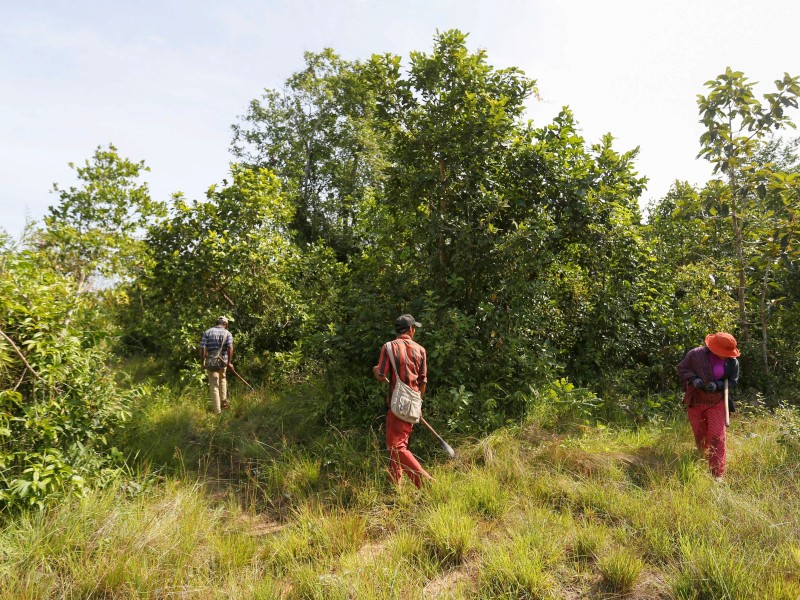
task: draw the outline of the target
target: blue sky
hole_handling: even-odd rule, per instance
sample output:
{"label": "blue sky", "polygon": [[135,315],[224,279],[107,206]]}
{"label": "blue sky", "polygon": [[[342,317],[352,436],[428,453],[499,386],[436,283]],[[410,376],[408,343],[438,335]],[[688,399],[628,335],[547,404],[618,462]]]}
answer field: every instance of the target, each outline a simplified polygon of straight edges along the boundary
{"label": "blue sky", "polygon": [[786,1],[692,0],[653,2],[640,0],[444,1],[332,0],[230,0],[223,2],[172,0],[115,2],[108,0],[0,0],[0,228],[17,236],[27,219],[40,220],[57,197],[50,193],[54,181],[65,187],[75,182],[68,162],[83,163],[98,145],[114,143],[124,157],[145,161],[152,171],[145,175],[154,198],[165,199],[178,190],[190,198],[201,198],[207,188],[228,173],[230,126],[264,87],[275,88],[302,65],[302,52],[331,47],[347,59],[367,58],[372,53],[393,52],[406,58],[411,50],[429,51],[436,30],[457,28],[470,33],[471,48],[486,48],[491,63],[498,67],[517,66],[538,82],[542,101],[532,102],[528,116],[542,126],[565,104],[571,106],[589,142],[611,131],[621,151],[640,146],[639,172],[651,179],[642,201],[662,196],[675,178],[702,184],[711,172],[704,162],[695,160],[701,128],[697,121],[696,94],[704,92],[703,83],[730,66],[744,71],[763,91],[785,71],[800,75],[800,4]]}

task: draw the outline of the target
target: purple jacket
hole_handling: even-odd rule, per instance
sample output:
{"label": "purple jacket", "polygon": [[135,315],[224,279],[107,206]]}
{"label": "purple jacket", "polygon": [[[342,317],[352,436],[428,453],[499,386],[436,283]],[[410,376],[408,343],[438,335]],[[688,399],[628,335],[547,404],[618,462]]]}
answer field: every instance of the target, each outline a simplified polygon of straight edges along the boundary
{"label": "purple jacket", "polygon": [[[723,391],[709,392],[694,387],[693,382],[696,378],[700,378],[704,384],[714,380],[710,357],[711,352],[706,346],[700,346],[689,351],[684,358],[676,367],[684,394],[683,402],[689,406],[700,404],[713,405],[723,400]],[[724,365],[724,373],[723,380],[717,380],[717,388],[722,388],[724,378],[729,380],[729,389],[735,387],[739,377],[739,364],[737,358],[726,358]]]}

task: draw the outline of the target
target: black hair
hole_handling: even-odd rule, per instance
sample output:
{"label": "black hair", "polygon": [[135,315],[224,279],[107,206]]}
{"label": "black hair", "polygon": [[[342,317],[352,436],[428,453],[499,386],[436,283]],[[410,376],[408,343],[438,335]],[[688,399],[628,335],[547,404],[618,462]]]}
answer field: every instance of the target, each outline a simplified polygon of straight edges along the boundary
{"label": "black hair", "polygon": [[395,325],[396,333],[401,334],[409,331],[410,327],[409,326],[401,325]]}

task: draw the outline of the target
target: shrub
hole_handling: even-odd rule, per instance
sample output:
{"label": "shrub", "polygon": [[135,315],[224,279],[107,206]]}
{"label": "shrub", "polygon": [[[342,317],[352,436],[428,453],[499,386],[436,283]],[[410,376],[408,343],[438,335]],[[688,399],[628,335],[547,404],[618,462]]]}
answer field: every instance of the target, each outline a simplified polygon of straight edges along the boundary
{"label": "shrub", "polygon": [[43,506],[64,494],[82,494],[88,479],[104,480],[112,475],[120,453],[109,447],[109,434],[130,416],[127,406],[132,392],[121,390],[118,380],[105,366],[111,358],[103,346],[104,339],[95,326],[96,303],[91,295],[79,292],[75,283],[54,271],[36,253],[0,246],[0,366],[0,507]]}

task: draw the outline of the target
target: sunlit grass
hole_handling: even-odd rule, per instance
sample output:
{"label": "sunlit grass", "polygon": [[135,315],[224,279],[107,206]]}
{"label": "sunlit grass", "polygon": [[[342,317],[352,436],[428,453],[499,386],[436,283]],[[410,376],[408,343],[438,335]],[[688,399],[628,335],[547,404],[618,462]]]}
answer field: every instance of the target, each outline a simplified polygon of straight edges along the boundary
{"label": "sunlit grass", "polygon": [[613,551],[600,559],[598,566],[603,578],[603,582],[608,589],[613,592],[623,594],[631,592],[637,583],[644,568],[644,562],[630,550],[622,549]]}
{"label": "sunlit grass", "polygon": [[561,598],[565,597],[800,598],[800,451],[779,441],[779,423],[769,416],[739,418],[730,432],[729,468],[725,483],[715,483],[704,460],[693,452],[689,425],[680,419],[668,426],[577,428],[552,433],[538,425],[515,426],[478,440],[456,444],[457,460],[425,460],[436,481],[419,491],[409,484],[397,489],[388,482],[380,433],[321,431],[303,413],[311,399],[294,399],[285,421],[280,419],[284,405],[266,393],[240,397],[233,411],[219,418],[207,412],[200,398],[178,402],[166,395],[144,407],[129,438],[139,450],[134,479],[50,510],[7,519],[0,535],[0,598],[184,597],[191,598]]}

